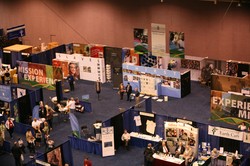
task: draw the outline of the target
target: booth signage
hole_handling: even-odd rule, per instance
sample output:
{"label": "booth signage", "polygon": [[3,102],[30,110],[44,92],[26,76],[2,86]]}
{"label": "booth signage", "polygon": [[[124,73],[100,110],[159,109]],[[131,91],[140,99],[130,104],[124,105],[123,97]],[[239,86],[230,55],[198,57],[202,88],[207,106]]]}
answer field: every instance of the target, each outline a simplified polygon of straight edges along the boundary
{"label": "booth signage", "polygon": [[8,40],[11,40],[17,38],[22,37],[26,35],[25,30],[25,25],[23,25],[25,24],[21,25],[10,28],[7,29],[7,34]]}
{"label": "booth signage", "polygon": [[112,126],[110,127],[101,128],[101,132],[102,144],[102,155],[103,157],[115,155],[114,142],[114,127]]}
{"label": "booth signage", "polygon": [[12,100],[11,91],[11,87],[10,86],[0,85],[0,100],[7,102],[10,102]]}
{"label": "booth signage", "polygon": [[220,137],[227,138],[235,140],[242,141],[243,139],[243,132],[235,130],[224,128],[212,126],[208,126],[208,134],[211,135]]}
{"label": "booth signage", "polygon": [[34,63],[30,63],[22,61],[18,61],[18,76],[20,83],[24,84],[28,84],[27,83],[32,86],[38,86],[42,87],[52,90],[56,89],[55,88],[55,80],[61,80],[63,76],[62,75],[62,71],[61,67],[54,67],[47,65]]}
{"label": "booth signage", "polygon": [[190,145],[192,148],[194,152],[194,155],[197,156],[198,152],[198,140],[199,132],[198,128],[196,128],[188,124],[177,122],[164,122],[165,134],[165,139],[168,140],[174,141],[174,143],[177,143],[179,141],[185,142],[185,143]]}
{"label": "booth signage", "polygon": [[244,120],[248,122],[250,125],[250,97],[248,96],[229,93],[213,90],[211,92],[211,104],[210,108],[211,112],[211,119],[213,120],[220,121],[236,125],[238,125],[236,122]]}

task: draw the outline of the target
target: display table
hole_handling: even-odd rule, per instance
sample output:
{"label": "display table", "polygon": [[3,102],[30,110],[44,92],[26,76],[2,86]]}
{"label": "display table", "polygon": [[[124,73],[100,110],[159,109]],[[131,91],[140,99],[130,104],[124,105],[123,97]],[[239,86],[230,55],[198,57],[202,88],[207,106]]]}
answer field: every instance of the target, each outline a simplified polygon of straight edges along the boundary
{"label": "display table", "polygon": [[3,48],[4,51],[10,51],[17,52],[32,53],[32,46],[26,45],[17,44],[13,45],[6,47]]}
{"label": "display table", "polygon": [[[232,162],[232,158],[233,154],[231,153],[226,153],[224,154],[220,154],[217,159],[216,165],[220,166],[224,166],[227,165],[227,162],[231,163]],[[211,157],[209,156],[201,156],[200,160],[193,163],[196,165],[198,164],[200,166],[206,166],[210,165],[211,161]],[[239,154],[236,158],[238,161],[239,159],[239,164],[242,159],[242,155]]]}
{"label": "display table", "polygon": [[159,142],[160,140],[161,142],[162,138],[148,135],[135,132],[131,132],[130,135],[131,136],[130,145],[138,147],[147,147],[148,143],[150,143],[153,145],[151,146],[156,146]]}
{"label": "display table", "polygon": [[153,166],[185,166],[185,161],[181,159],[170,156],[167,156],[159,154],[154,153],[153,156],[154,157]]}
{"label": "display table", "polygon": [[209,166],[211,162],[211,157],[209,156],[202,156],[201,155],[200,160],[194,162],[193,165],[193,166],[197,165],[195,166]]}

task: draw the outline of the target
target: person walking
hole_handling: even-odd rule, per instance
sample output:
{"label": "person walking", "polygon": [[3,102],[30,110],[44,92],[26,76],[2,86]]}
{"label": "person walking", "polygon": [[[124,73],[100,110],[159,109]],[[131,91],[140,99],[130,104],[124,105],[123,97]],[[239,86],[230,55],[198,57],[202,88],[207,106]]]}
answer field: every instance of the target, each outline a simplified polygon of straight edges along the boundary
{"label": "person walking", "polygon": [[101,83],[98,79],[96,82],[96,92],[98,96],[98,101],[100,98],[99,97],[101,90]]}

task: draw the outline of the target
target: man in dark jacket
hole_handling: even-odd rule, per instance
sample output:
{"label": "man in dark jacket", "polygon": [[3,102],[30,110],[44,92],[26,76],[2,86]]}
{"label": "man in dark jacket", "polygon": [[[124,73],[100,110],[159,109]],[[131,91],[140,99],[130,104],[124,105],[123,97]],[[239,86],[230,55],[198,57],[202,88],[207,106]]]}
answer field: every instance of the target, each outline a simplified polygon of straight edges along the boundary
{"label": "man in dark jacket", "polygon": [[131,101],[130,96],[132,92],[132,87],[128,81],[126,88],[127,97],[127,101]]}
{"label": "man in dark jacket", "polygon": [[21,166],[22,165],[21,158],[21,154],[22,154],[21,150],[18,145],[16,141],[15,141],[13,146],[11,150],[12,153],[15,160],[15,166]]}

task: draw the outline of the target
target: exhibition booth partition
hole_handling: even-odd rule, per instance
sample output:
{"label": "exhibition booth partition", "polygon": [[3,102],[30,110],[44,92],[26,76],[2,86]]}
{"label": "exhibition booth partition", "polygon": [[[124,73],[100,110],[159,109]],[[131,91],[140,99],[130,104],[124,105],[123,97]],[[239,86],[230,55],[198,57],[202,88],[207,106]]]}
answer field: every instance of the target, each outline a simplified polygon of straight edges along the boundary
{"label": "exhibition booth partition", "polygon": [[25,61],[35,63],[45,64],[48,65],[52,65],[52,60],[56,57],[56,53],[65,53],[66,49],[64,44],[60,45],[56,47],[49,49],[45,51],[40,52],[33,54],[32,54],[27,58],[22,60]]}
{"label": "exhibition booth partition", "polygon": [[9,86],[5,85],[0,85],[1,93],[0,93],[1,111],[1,118],[2,120],[6,120],[8,116],[15,118],[15,122],[20,122],[26,124],[28,124],[30,120],[30,116],[32,116],[32,110],[36,103],[42,100],[43,100],[43,92],[41,88],[38,88],[28,89],[22,86],[18,85],[13,85]]}
{"label": "exhibition booth partition", "polygon": [[68,141],[65,142],[57,146],[51,150],[47,152],[42,154],[38,154],[35,158],[31,160],[27,163],[24,165],[28,166],[39,165],[45,165],[43,166],[49,165],[53,165],[62,166],[67,164],[71,166],[74,166],[73,157],[71,148],[69,139]]}
{"label": "exhibition booth partition", "polygon": [[181,98],[189,94],[191,90],[190,71],[186,70],[181,72],[182,71],[177,71],[164,69],[160,69],[141,66],[136,66],[124,63],[123,66],[123,82],[125,86],[126,86],[128,82],[130,83],[133,88],[138,88],[140,92],[140,93],[148,95],[157,96],[168,96],[177,98]]}
{"label": "exhibition booth partition", "polygon": [[[104,83],[106,82],[105,71],[105,67],[104,58],[100,58],[86,57],[81,54],[70,54],[56,53],[56,59],[53,60],[53,64],[54,66],[60,64],[62,65],[63,71],[63,76],[64,78],[67,77],[67,73],[70,74],[74,74],[74,75],[76,78],[85,80],[94,81],[94,82],[98,80],[102,83]],[[76,69],[76,72],[74,73],[70,70],[70,66],[71,68],[73,65]]]}
{"label": "exhibition booth partition", "polygon": [[62,45],[49,49],[48,50],[36,53],[33,53],[33,48],[32,46],[17,44],[6,47],[4,47],[0,54],[0,56],[2,59],[2,63],[6,64],[10,64],[12,69],[13,68],[16,67],[17,63],[17,61],[24,61],[43,64],[52,65],[52,59],[56,58],[55,57],[55,53],[65,52],[65,45]]}
{"label": "exhibition booth partition", "polygon": [[[239,131],[235,130],[227,129],[223,135],[218,135],[210,130],[213,128],[219,129],[219,127],[213,126],[212,127],[207,124],[204,124],[196,122],[192,122],[191,126],[186,123],[183,127],[183,123],[178,123],[178,119],[173,117],[166,116],[154,114],[153,118],[150,116],[143,116],[141,111],[130,109],[119,114],[112,118],[104,122],[103,121],[103,126],[114,126],[115,135],[114,136],[115,140],[116,148],[121,145],[121,136],[125,128],[128,132],[132,133],[131,137],[131,144],[135,146],[142,147],[146,147],[149,142],[156,146],[160,138],[172,141],[171,145],[176,146],[175,142],[173,140],[177,137],[167,137],[168,131],[176,131],[176,135],[179,137],[183,129],[188,135],[190,141],[192,136],[194,139],[194,144],[193,148],[197,148],[197,152],[201,152],[205,149],[202,149],[202,144],[205,144],[206,150],[215,148],[219,149],[223,147],[224,154],[230,153],[228,152],[234,153],[238,150],[238,154],[248,157],[250,156],[249,142],[244,141],[236,136],[237,135],[242,135],[246,134],[249,135],[249,133]],[[146,125],[151,120],[155,127],[153,134],[148,132]],[[141,124],[139,127],[136,120],[139,115],[141,119]],[[171,124],[177,127],[167,127],[172,125]],[[229,135],[235,135],[234,137],[230,137]],[[170,123],[167,125],[166,127],[166,123]]]}
{"label": "exhibition booth partition", "polygon": [[211,94],[211,101],[210,105],[211,117],[212,120],[218,121],[231,124],[234,125],[238,125],[242,123],[243,121],[246,125],[246,127],[250,126],[250,90],[250,75],[245,75],[244,77],[240,77],[224,75],[212,75]]}
{"label": "exhibition booth partition", "polygon": [[51,90],[55,90],[56,81],[58,80],[62,80],[63,79],[62,68],[59,66],[54,66],[42,64],[27,62],[23,61],[19,61],[17,62],[18,66],[18,79],[20,84],[24,84],[29,85],[33,87],[40,87],[45,88]]}

